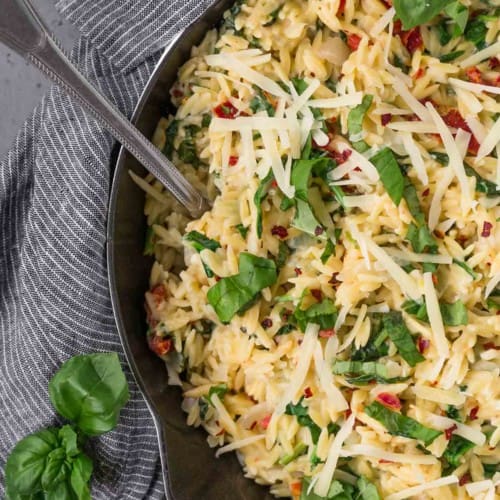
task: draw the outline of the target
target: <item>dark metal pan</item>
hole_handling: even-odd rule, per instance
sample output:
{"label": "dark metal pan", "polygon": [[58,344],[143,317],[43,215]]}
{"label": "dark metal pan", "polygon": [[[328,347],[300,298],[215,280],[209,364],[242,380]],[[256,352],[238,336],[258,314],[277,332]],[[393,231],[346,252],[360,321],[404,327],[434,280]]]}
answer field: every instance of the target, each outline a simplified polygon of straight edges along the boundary
{"label": "dark metal pan", "polygon": [[[181,409],[181,394],[179,388],[167,385],[167,375],[163,362],[149,350],[146,341],[146,325],[143,305],[152,259],[142,255],[146,226],[143,214],[144,194],[133,182],[127,172],[131,170],[139,175],[145,175],[146,170],[121,147],[116,164],[110,202],[107,235],[108,241],[107,250],[110,290],[117,326],[129,364],[149,406],[157,431],[166,495],[168,500],[264,500],[273,498],[266,489],[245,478],[234,454],[228,454],[216,459],[213,450],[208,447],[205,430],[188,427]],[[139,101],[131,121],[147,136],[151,137],[160,117],[170,105],[168,91],[176,79],[178,69],[189,57],[191,47],[199,43],[207,31],[219,23],[224,12],[235,0],[217,0],[202,17],[178,36],[164,52]]]}

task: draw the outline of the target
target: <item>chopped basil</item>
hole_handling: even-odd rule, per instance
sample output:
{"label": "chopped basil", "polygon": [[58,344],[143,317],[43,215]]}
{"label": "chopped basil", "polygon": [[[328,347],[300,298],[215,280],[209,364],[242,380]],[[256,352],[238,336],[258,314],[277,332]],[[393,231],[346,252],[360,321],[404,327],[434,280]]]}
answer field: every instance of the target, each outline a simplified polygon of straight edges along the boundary
{"label": "chopped basil", "polygon": [[307,82],[303,79],[301,78],[295,77],[291,79],[293,85],[296,91],[299,95],[303,93],[308,87],[308,86]]}
{"label": "chopped basil", "polygon": [[453,263],[457,265],[466,271],[473,279],[477,279],[479,275],[475,272],[473,271],[471,267],[466,264],[466,263],[453,258]]}
{"label": "chopped basil", "polygon": [[491,478],[497,471],[498,473],[498,464],[496,463],[484,463],[483,461],[482,465],[484,470],[484,476],[487,478]]}
{"label": "chopped basil", "polygon": [[243,0],[237,0],[227,13],[224,14],[224,20],[221,26],[227,30],[233,30],[237,34],[241,34],[235,27],[235,19],[240,13],[242,4],[244,3]]}
{"label": "chopped basil", "polygon": [[365,476],[362,476],[357,480],[356,485],[359,490],[360,499],[365,500],[380,500],[380,497],[376,487],[373,483],[369,482]]}
{"label": "chopped basil", "polygon": [[273,106],[266,96],[260,88],[254,85],[254,87],[256,94],[250,102],[250,108],[254,114],[259,111],[266,111],[267,115],[271,117],[275,116],[275,110]]}
{"label": "chopped basil", "polygon": [[468,165],[464,166],[466,174],[470,177],[475,177],[476,181],[476,191],[482,193],[486,194],[487,197],[497,197],[500,193],[500,187],[495,183],[484,178],[479,174],[473,168]]}
{"label": "chopped basil", "polygon": [[285,335],[290,333],[295,330],[295,326],[291,324],[285,324],[279,328],[275,335],[277,336],[281,335]]}
{"label": "chopped basil", "polygon": [[447,460],[450,465],[457,467],[460,465],[460,459],[464,454],[475,446],[476,444],[460,436],[453,434],[450,440],[446,449],[443,454],[443,458]]}
{"label": "chopped basil", "polygon": [[228,388],[226,384],[218,384],[220,385],[215,385],[210,387],[209,391],[207,396],[204,397],[208,403],[212,405],[213,407],[212,397],[215,393],[218,396],[221,402],[228,391]]}
{"label": "chopped basil", "polygon": [[303,443],[298,443],[294,448],[291,454],[284,455],[284,456],[279,459],[278,463],[283,466],[288,465],[288,464],[307,452],[308,447],[307,445]]}
{"label": "chopped basil", "polygon": [[303,395],[296,405],[288,403],[285,410],[285,414],[289,415],[296,416],[298,422],[300,426],[309,428],[311,435],[312,440],[315,445],[319,438],[321,432],[321,428],[312,420],[308,413],[308,408],[302,405],[304,399]]}
{"label": "chopped basil", "polygon": [[377,382],[377,383],[384,384],[395,383],[404,381],[408,379],[408,377],[388,377],[388,369],[384,364],[371,361],[366,362],[356,361],[347,361],[335,360],[332,366],[332,372],[336,375],[344,375],[347,381],[348,382],[354,385],[364,385]]}
{"label": "chopped basil", "polygon": [[197,231],[192,231],[184,235],[184,240],[190,243],[191,246],[198,252],[204,249],[215,251],[220,247],[220,243],[217,241],[209,238]]}
{"label": "chopped basil", "polygon": [[[385,342],[387,335],[385,331],[381,329],[381,321],[378,321],[376,317],[372,315],[372,332],[366,345],[354,351],[350,358],[354,361],[375,361],[388,354],[388,346]],[[379,322],[380,324],[380,328],[376,327]]]}
{"label": "chopped basil", "polygon": [[293,318],[296,322],[300,329],[304,332],[308,323],[318,324],[322,330],[332,329],[334,327],[337,317],[337,310],[332,300],[328,298],[324,298],[321,303],[316,303],[304,310],[301,309],[299,304],[293,314]]}
{"label": "chopped basil", "polygon": [[437,32],[438,30],[439,39],[441,46],[443,46],[450,42],[452,38],[452,34],[450,33],[448,20],[444,18],[436,25]]}
{"label": "chopped basil", "polygon": [[190,164],[195,167],[197,167],[201,164],[197,154],[195,143],[195,137],[196,133],[200,130],[200,127],[193,125],[189,125],[184,128],[185,133],[185,137],[181,143],[179,147],[177,152],[181,160],[186,163]]}
{"label": "chopped basil", "polygon": [[239,273],[232,276],[220,279],[214,286],[210,288],[207,294],[207,299],[214,309],[221,322],[228,323],[236,313],[242,313],[255,300],[262,289],[272,285],[276,282],[277,278],[276,266],[274,261],[256,256],[249,253],[242,252],[239,257]]}
{"label": "chopped basil", "polygon": [[146,230],[145,242],[144,247],[143,255],[147,256],[154,255],[154,248],[155,234],[153,229],[152,226],[148,226]]}
{"label": "chopped basil", "polygon": [[405,182],[399,166],[393,152],[389,148],[385,147],[374,155],[370,160],[376,168],[380,176],[380,179],[390,198],[391,198],[395,205],[399,205],[404,193],[405,186]]}
{"label": "chopped basil", "polygon": [[467,7],[460,2],[459,0],[455,0],[447,5],[444,9],[444,14],[451,18],[453,22],[452,27],[452,37],[455,38],[463,34],[465,30],[467,23],[469,15],[469,11]]}
{"label": "chopped basil", "polygon": [[290,249],[286,243],[282,241],[280,241],[278,254],[275,260],[277,269],[280,270],[285,264],[287,260],[290,255]]}
{"label": "chopped basil", "polygon": [[426,359],[418,352],[410,332],[403,320],[401,312],[397,311],[391,311],[383,316],[383,326],[389,337],[395,345],[400,355],[409,365],[413,367],[418,363],[423,361]]}
{"label": "chopped basil", "polygon": [[254,203],[256,207],[257,213],[257,218],[256,222],[257,234],[259,238],[262,236],[263,225],[262,224],[262,201],[266,198],[268,190],[272,182],[273,178],[273,173],[271,169],[264,179],[260,183],[258,188],[255,193],[254,198]]}
{"label": "chopped basil", "polygon": [[283,7],[285,5],[283,4],[282,4],[270,13],[269,16],[270,19],[262,26],[267,27],[271,26],[276,23],[279,13]]}
{"label": "chopped basil", "polygon": [[432,0],[432,2],[428,0],[394,0],[393,4],[396,11],[396,15],[402,22],[404,30],[408,30],[416,26],[421,25],[430,21],[435,17],[446,7],[451,3],[454,3],[453,0]]}
{"label": "chopped basil", "polygon": [[411,418],[394,411],[390,410],[376,400],[365,408],[365,413],[369,416],[382,423],[390,434],[419,440],[424,442],[425,446],[429,446],[438,436],[442,435],[442,432],[424,426],[417,421]]}
{"label": "chopped basil", "polygon": [[470,19],[465,29],[464,33],[465,39],[473,43],[477,48],[481,50],[486,46],[486,42],[485,42],[488,29],[484,21],[478,16]]}
{"label": "chopped basil", "polygon": [[243,239],[245,239],[249,230],[249,227],[247,226],[242,226],[244,225],[240,223],[235,226],[237,230]]}
{"label": "chopped basil", "polygon": [[179,125],[179,121],[174,119],[170,123],[167,127],[165,131],[166,136],[166,140],[165,145],[163,149],[163,152],[167,158],[172,159],[172,155],[174,150],[174,141],[178,133]]}
{"label": "chopped basil", "polygon": [[436,161],[442,165],[445,166],[449,164],[449,158],[447,154],[445,153],[438,152],[432,151],[434,152],[430,152],[430,156]]}
{"label": "chopped basil", "polygon": [[373,101],[373,95],[366,94],[363,98],[362,102],[351,110],[348,115],[348,127],[349,137],[352,142],[354,148],[361,153],[370,148],[365,141],[359,139],[355,140],[362,132],[363,130],[362,124],[366,114]]}
{"label": "chopped basil", "polygon": [[210,113],[205,113],[204,115],[203,113],[201,125],[204,129],[205,128],[209,127],[212,117]]}
{"label": "chopped basil", "polygon": [[[440,303],[439,306],[444,325],[449,326],[453,326],[468,325],[468,313],[465,304],[460,299],[453,303]],[[409,314],[415,316],[418,320],[429,323],[426,305],[425,302],[421,303],[411,300],[404,302],[402,308]]]}
{"label": "chopped basil", "polygon": [[309,493],[311,478],[304,477],[302,483],[301,494],[299,500],[351,500],[354,498],[355,490],[354,486],[341,482],[337,480],[333,480],[325,497],[314,494],[314,489],[313,487]]}
{"label": "chopped basil", "polygon": [[339,240],[341,233],[341,228],[336,228],[333,232],[333,238],[332,236],[328,239],[326,243],[325,248],[320,258],[322,263],[325,264],[328,260],[330,256],[335,255],[335,247]]}
{"label": "chopped basil", "polygon": [[445,63],[451,62],[455,60],[457,58],[461,56],[466,52],[462,50],[457,50],[443,55],[439,57],[440,62]]}
{"label": "chopped basil", "polygon": [[446,412],[446,416],[458,422],[462,422],[462,418],[461,418],[459,409],[455,406],[451,405],[448,405]]}

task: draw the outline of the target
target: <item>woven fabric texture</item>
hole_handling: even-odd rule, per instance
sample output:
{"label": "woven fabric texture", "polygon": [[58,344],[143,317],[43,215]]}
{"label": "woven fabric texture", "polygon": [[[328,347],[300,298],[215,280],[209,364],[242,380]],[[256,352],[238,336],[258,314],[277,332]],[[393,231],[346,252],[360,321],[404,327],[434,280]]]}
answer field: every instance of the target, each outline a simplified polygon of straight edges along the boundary
{"label": "woven fabric texture", "polygon": [[[53,87],[20,131],[10,152],[0,164],[0,495],[4,493],[4,465],[10,451],[19,439],[41,428],[59,423],[48,398],[47,382],[64,361],[77,354],[104,351],[118,351],[124,360],[113,317],[108,290],[105,248],[107,208],[110,185],[110,156],[115,143],[112,137],[57,88]],[[210,0],[60,0],[56,7],[81,30],[83,36],[72,52],[72,59],[91,82],[125,114],[129,116],[157,61],[161,50],[174,34],[194,20],[207,6]],[[118,429],[91,441],[91,451],[96,463],[91,494],[95,500],[163,498],[157,439],[152,419],[143,398],[124,362],[132,398],[122,412]]]}

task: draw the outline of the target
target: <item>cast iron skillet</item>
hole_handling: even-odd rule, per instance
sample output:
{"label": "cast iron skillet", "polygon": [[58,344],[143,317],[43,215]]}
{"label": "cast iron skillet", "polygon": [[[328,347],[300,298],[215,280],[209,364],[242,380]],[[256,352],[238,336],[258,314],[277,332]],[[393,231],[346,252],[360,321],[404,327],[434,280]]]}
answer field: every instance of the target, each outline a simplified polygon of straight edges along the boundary
{"label": "cast iron skillet", "polygon": [[[272,497],[266,489],[245,478],[234,454],[227,454],[216,460],[213,449],[208,448],[205,431],[186,426],[185,415],[180,408],[181,396],[179,387],[167,386],[167,376],[164,363],[148,349],[145,333],[144,293],[148,287],[148,278],[153,259],[143,256],[143,251],[146,223],[143,213],[144,194],[133,182],[127,172],[131,170],[141,176],[146,174],[145,169],[121,147],[117,159],[111,193],[107,234],[107,252],[111,298],[118,329],[127,359],[151,411],[157,431],[165,490],[168,500],[271,500]],[[169,106],[168,92],[176,78],[178,69],[189,57],[191,47],[201,42],[204,34],[221,20],[223,13],[235,0],[217,0],[198,21],[179,34],[163,54],[148,83],[136,107],[132,121],[147,137],[151,137],[159,119]]]}

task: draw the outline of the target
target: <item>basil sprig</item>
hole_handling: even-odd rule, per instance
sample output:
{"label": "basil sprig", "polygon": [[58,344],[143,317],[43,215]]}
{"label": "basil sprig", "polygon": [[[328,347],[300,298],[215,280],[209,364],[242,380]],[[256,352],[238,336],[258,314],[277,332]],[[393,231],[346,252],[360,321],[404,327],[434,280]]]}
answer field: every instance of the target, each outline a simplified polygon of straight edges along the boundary
{"label": "basil sprig", "polygon": [[93,468],[92,460],[82,451],[87,436],[96,436],[112,430],[116,426],[119,412],[129,398],[128,386],[116,352],[94,354],[77,356],[65,362],[49,383],[49,397],[55,409],[60,415],[73,422],[58,428],[52,427],[35,432],[18,442],[8,457],[5,469],[5,478],[7,497],[11,499],[30,498],[37,498],[91,500],[89,482]]}
{"label": "basil sprig", "polygon": [[377,401],[375,401],[365,408],[365,413],[369,416],[382,423],[390,434],[419,440],[424,442],[425,446],[429,446],[442,432],[424,426],[417,421],[411,418],[394,411],[390,410]]}
{"label": "basil sprig", "polygon": [[228,323],[236,313],[242,313],[250,306],[257,297],[261,290],[274,284],[277,279],[277,273],[275,261],[268,259],[259,257],[249,253],[242,252],[239,256],[239,273],[232,276],[223,278],[210,288],[207,294],[208,301],[215,311],[221,322]]}

